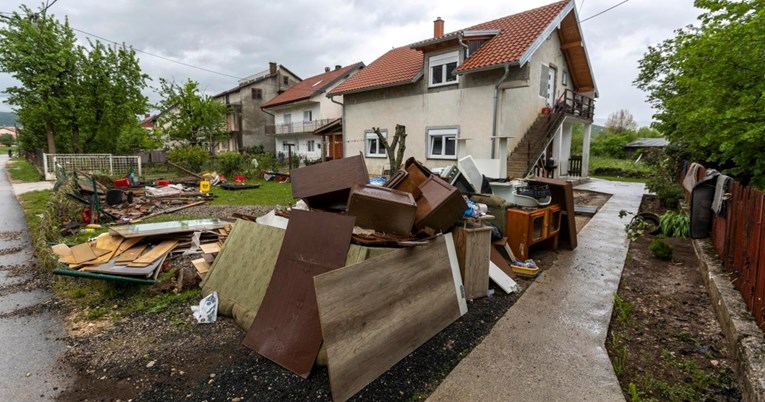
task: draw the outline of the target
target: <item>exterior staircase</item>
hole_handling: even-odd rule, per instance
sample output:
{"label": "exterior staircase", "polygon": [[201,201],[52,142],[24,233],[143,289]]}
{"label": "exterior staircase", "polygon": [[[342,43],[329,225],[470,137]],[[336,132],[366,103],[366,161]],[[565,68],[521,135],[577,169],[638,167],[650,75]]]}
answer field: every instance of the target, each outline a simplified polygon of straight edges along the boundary
{"label": "exterior staircase", "polygon": [[566,116],[565,110],[561,109],[545,114],[540,114],[536,120],[528,130],[520,141],[508,156],[507,165],[507,177],[512,178],[525,178],[533,168],[544,150],[552,140],[556,132]]}

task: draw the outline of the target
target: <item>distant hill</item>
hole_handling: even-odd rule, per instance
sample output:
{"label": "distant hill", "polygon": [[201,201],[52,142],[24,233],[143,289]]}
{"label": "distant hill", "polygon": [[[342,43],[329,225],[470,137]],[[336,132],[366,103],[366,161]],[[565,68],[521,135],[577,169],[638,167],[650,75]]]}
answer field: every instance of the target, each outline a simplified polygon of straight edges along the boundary
{"label": "distant hill", "polygon": [[17,116],[13,113],[9,112],[0,112],[0,126],[14,126],[17,120]]}

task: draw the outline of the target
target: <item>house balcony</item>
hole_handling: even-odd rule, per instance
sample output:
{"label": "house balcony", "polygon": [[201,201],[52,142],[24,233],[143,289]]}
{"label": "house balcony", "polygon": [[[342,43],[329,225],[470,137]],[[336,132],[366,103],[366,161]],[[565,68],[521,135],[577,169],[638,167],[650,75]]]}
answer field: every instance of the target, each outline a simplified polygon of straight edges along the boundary
{"label": "house balcony", "polygon": [[567,116],[571,116],[588,122],[592,122],[594,117],[595,109],[595,100],[588,96],[570,90],[566,90],[557,101],[555,107],[555,112],[563,111]]}
{"label": "house balcony", "polygon": [[337,119],[319,119],[319,120],[295,122],[291,123],[283,124],[266,125],[266,134],[279,135],[309,133]]}

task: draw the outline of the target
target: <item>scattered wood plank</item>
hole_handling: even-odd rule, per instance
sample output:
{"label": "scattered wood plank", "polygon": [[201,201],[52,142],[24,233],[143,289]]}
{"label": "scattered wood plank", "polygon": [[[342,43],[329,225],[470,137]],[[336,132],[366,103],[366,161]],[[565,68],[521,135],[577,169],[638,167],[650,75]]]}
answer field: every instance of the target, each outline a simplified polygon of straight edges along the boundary
{"label": "scattered wood plank", "polygon": [[308,378],[322,342],[322,335],[313,282],[313,277],[344,266],[348,252],[355,219],[350,216],[312,211],[293,210],[290,219],[271,280],[262,303],[243,344],[269,359],[304,378]]}
{"label": "scattered wood plank", "polygon": [[201,274],[205,274],[208,273],[212,265],[203,258],[199,258],[197,259],[191,261],[191,262],[194,266],[196,268],[197,272]]}
{"label": "scattered wood plank", "polygon": [[211,243],[201,244],[200,247],[203,253],[207,254],[211,254],[220,252],[221,248],[220,244],[217,242],[213,243]]}
{"label": "scattered wood plank", "polygon": [[166,240],[161,243],[142,255],[138,258],[132,262],[127,265],[130,267],[140,267],[149,265],[174,249],[178,242],[177,240]]}
{"label": "scattered wood plank", "polygon": [[487,296],[488,291],[489,279],[488,273],[491,244],[491,227],[487,226],[472,229],[459,227],[454,229],[452,233],[454,238],[460,271],[465,289],[465,296],[469,300]]}
{"label": "scattered wood plank", "polygon": [[59,258],[64,257],[71,256],[72,252],[70,248],[65,244],[56,244],[51,247],[51,251],[59,257]]}
{"label": "scattered wood plank", "polygon": [[141,220],[165,214],[179,211],[185,209],[200,205],[207,203],[207,200],[204,200],[196,202],[172,208],[167,209],[152,213],[148,215],[143,216],[140,218]]}
{"label": "scattered wood plank", "polygon": [[73,264],[81,264],[87,261],[93,260],[98,257],[91,248],[90,244],[86,242],[75,246],[71,248],[72,256],[73,254]]}
{"label": "scattered wood plank", "polygon": [[169,165],[174,167],[198,179],[202,179],[202,176],[187,169],[181,166],[176,164],[169,161],[165,162],[169,164]]}
{"label": "scattered wood plank", "polygon": [[442,236],[421,247],[400,249],[358,264],[338,269],[314,278],[316,294],[327,353],[333,401],[345,401],[395,364],[461,316],[447,245],[447,236]]}
{"label": "scattered wood plank", "polygon": [[146,245],[136,245],[127,250],[123,253],[118,256],[115,262],[119,264],[122,263],[126,263],[131,262],[138,258],[146,248]]}

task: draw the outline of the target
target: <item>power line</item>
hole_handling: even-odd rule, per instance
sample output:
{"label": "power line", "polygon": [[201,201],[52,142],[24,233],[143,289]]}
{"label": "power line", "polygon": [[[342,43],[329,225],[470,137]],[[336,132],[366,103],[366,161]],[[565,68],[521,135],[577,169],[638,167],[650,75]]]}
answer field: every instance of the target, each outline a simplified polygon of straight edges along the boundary
{"label": "power line", "polygon": [[580,23],[582,23],[596,17],[601,15],[623,4],[628,2],[630,0],[623,0],[623,1],[600,12],[587,18],[580,21]]}
{"label": "power line", "polygon": [[[135,51],[141,53],[164,60],[188,67],[200,70],[219,75],[237,79],[243,79],[240,77],[228,74],[189,64],[176,60],[152,53],[130,46]],[[89,36],[108,42],[118,45],[122,45],[125,43],[120,43],[76,28],[72,27],[70,28],[73,30]]]}
{"label": "power line", "polygon": [[[236,76],[193,65],[169,58],[130,46],[134,51],[174,63],[187,67],[219,75],[237,79],[238,80],[244,78],[242,77]],[[125,44],[97,35],[76,28],[69,26],[74,31],[120,46]],[[9,12],[0,12],[0,15],[13,15]],[[46,9],[54,4],[59,0],[55,0],[47,6]],[[9,18],[4,16],[1,18]]]}

